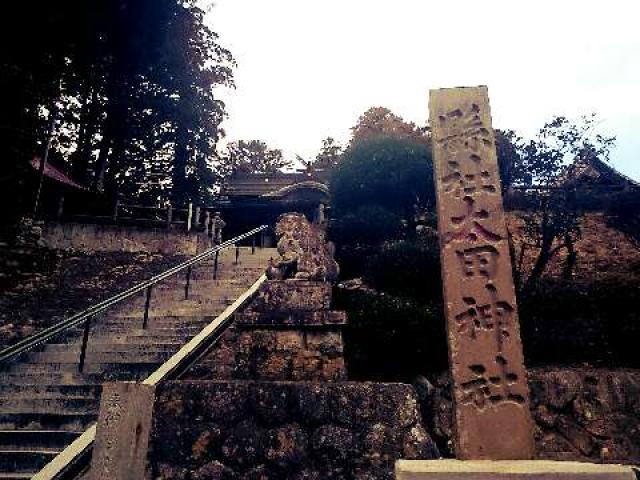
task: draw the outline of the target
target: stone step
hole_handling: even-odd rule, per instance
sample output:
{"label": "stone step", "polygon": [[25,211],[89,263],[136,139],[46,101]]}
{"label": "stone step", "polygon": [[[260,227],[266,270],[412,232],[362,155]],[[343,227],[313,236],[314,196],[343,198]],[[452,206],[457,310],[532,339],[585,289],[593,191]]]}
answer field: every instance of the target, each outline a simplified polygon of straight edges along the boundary
{"label": "stone step", "polygon": [[83,431],[97,421],[97,407],[95,410],[80,412],[73,412],[61,411],[54,413],[35,412],[5,413],[0,412],[0,430],[7,430],[11,429],[50,430]]}
{"label": "stone step", "polygon": [[[131,373],[131,378],[135,379],[139,378],[140,374],[150,374],[163,362],[149,362],[144,360],[136,359],[136,361],[121,362],[113,363],[86,363],[84,367],[84,373],[90,374],[124,374]],[[9,371],[13,373],[28,374],[53,374],[76,373],[78,370],[78,363],[51,363],[47,364],[19,364],[11,366]],[[123,377],[118,375],[121,380]]]}
{"label": "stone step", "polygon": [[33,471],[35,472],[16,472],[12,473],[0,472],[0,480],[27,480],[32,478],[37,472]]}
{"label": "stone step", "polygon": [[[119,337],[107,337],[98,339],[89,337],[88,352],[141,352],[145,353],[172,352],[177,350],[183,345],[183,341],[165,341],[157,338],[152,341],[141,341],[138,339],[147,340],[145,337],[134,337],[128,341],[120,339]],[[78,344],[50,344],[46,345],[43,351],[47,353],[71,353],[78,356],[82,345]]]}
{"label": "stone step", "polygon": [[50,449],[61,450],[78,438],[83,433],[79,431],[49,430],[26,430],[14,429],[12,430],[0,430],[0,450],[13,450],[17,451],[43,448]]}
{"label": "stone step", "polygon": [[21,450],[8,450],[0,450],[0,471],[9,472],[37,472],[53,459],[60,451],[56,449],[43,449]]}
{"label": "stone step", "polygon": [[[152,362],[163,363],[178,350],[175,347],[168,350],[160,351],[138,351],[134,350],[124,351],[94,351],[90,348],[86,354],[85,361],[87,364],[96,363],[150,363]],[[75,352],[64,352],[46,351],[27,354],[27,359],[30,364],[77,364],[79,361],[79,355]]]}
{"label": "stone step", "polygon": [[24,385],[15,384],[11,385],[0,385],[0,398],[7,398],[29,396],[32,398],[51,398],[55,396],[62,397],[78,397],[97,398],[102,390],[102,386],[98,384],[76,385]]}
{"label": "stone step", "polygon": [[0,384],[5,385],[18,385],[22,386],[29,385],[55,386],[62,385],[74,385],[72,386],[101,383],[101,377],[97,375],[80,374],[75,371],[71,372],[20,372],[2,371],[0,374]]}
{"label": "stone step", "polygon": [[19,413],[42,413],[55,414],[63,411],[66,413],[74,413],[97,412],[98,402],[97,398],[75,397],[43,398],[16,397],[10,398],[0,398],[0,414]]}

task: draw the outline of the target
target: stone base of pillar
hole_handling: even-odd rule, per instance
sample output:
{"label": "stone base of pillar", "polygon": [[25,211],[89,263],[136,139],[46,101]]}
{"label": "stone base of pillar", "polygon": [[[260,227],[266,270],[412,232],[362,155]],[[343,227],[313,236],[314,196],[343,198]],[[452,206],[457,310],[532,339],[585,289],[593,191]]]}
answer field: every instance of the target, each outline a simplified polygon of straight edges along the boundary
{"label": "stone base of pillar", "polygon": [[426,460],[398,460],[396,464],[396,480],[636,480],[636,475],[630,466],[598,464],[573,462],[525,460],[519,461],[496,461]]}
{"label": "stone base of pillar", "polygon": [[314,381],[338,381],[346,379],[342,330],[346,322],[346,312],[330,311],[331,297],[331,285],[327,283],[295,280],[271,280],[262,286],[256,297],[245,311],[236,315],[235,325],[239,333],[236,346],[234,378],[247,380]]}

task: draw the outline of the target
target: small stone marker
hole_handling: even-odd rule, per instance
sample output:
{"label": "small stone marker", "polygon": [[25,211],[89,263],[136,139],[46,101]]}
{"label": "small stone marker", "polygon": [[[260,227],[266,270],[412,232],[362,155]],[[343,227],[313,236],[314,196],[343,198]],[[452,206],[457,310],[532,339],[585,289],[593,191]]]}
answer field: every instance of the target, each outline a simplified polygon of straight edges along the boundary
{"label": "small stone marker", "polygon": [[147,462],[147,454],[152,422],[153,407],[155,400],[155,386],[127,382],[105,383],[103,388],[95,441],[92,458],[90,476],[91,480],[115,480],[144,479]]}
{"label": "small stone marker", "polygon": [[529,407],[528,385],[524,366],[510,256],[503,209],[494,133],[492,129],[487,87],[430,90],[430,121],[433,137],[434,164],[445,310],[447,320],[450,366],[453,379],[455,418],[455,446],[457,459],[484,459],[503,460],[532,458],[534,453],[532,423]]}

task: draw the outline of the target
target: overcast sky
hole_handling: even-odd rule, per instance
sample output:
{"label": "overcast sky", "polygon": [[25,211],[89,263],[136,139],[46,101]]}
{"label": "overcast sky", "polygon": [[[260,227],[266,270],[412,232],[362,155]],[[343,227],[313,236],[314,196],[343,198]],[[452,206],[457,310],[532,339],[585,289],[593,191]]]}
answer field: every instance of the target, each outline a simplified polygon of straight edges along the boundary
{"label": "overcast sky", "polygon": [[601,131],[619,138],[610,160],[617,169],[640,181],[640,2],[636,0],[581,1],[559,0],[516,1],[340,0],[217,0],[207,21],[237,60],[236,90],[219,92],[228,106],[229,118],[224,124],[229,140],[260,139],[292,156],[314,157],[327,135],[345,142],[359,115],[372,106],[384,106],[406,119],[424,125],[428,116],[428,90],[434,88],[488,84],[495,128],[511,128],[528,137],[555,113],[573,117],[594,112],[602,119]]}

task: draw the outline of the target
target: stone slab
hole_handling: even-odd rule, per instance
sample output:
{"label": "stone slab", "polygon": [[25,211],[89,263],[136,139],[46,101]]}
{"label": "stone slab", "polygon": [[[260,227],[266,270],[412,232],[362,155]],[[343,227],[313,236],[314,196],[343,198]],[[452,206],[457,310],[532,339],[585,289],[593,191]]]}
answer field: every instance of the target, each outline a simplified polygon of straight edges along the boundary
{"label": "stone slab", "polygon": [[318,311],[269,312],[264,312],[246,311],[235,315],[235,324],[240,328],[290,327],[292,326],[301,327],[338,327],[346,325],[346,312],[342,311],[322,310]]}
{"label": "stone slab", "polygon": [[636,480],[636,475],[631,467],[618,465],[609,465],[575,462],[538,461],[533,460],[521,461],[471,461],[449,460],[399,460],[396,464],[396,480]]}
{"label": "stone slab", "polygon": [[92,458],[90,476],[91,480],[117,480],[140,479],[146,478],[147,454],[155,397],[155,387],[128,382],[104,383],[103,388],[95,441]]}
{"label": "stone slab", "polygon": [[261,312],[306,311],[329,310],[331,302],[332,285],[326,282],[294,280],[270,280],[266,282],[259,291],[257,296],[249,308],[249,311]]}
{"label": "stone slab", "polygon": [[430,121],[433,137],[434,165],[443,284],[451,371],[454,382],[455,440],[456,457],[460,459],[492,459],[497,460],[528,459],[533,457],[533,426],[529,409],[529,395],[523,358],[509,248],[503,208],[494,132],[492,128],[487,87],[472,87],[435,90],[430,91]]}

